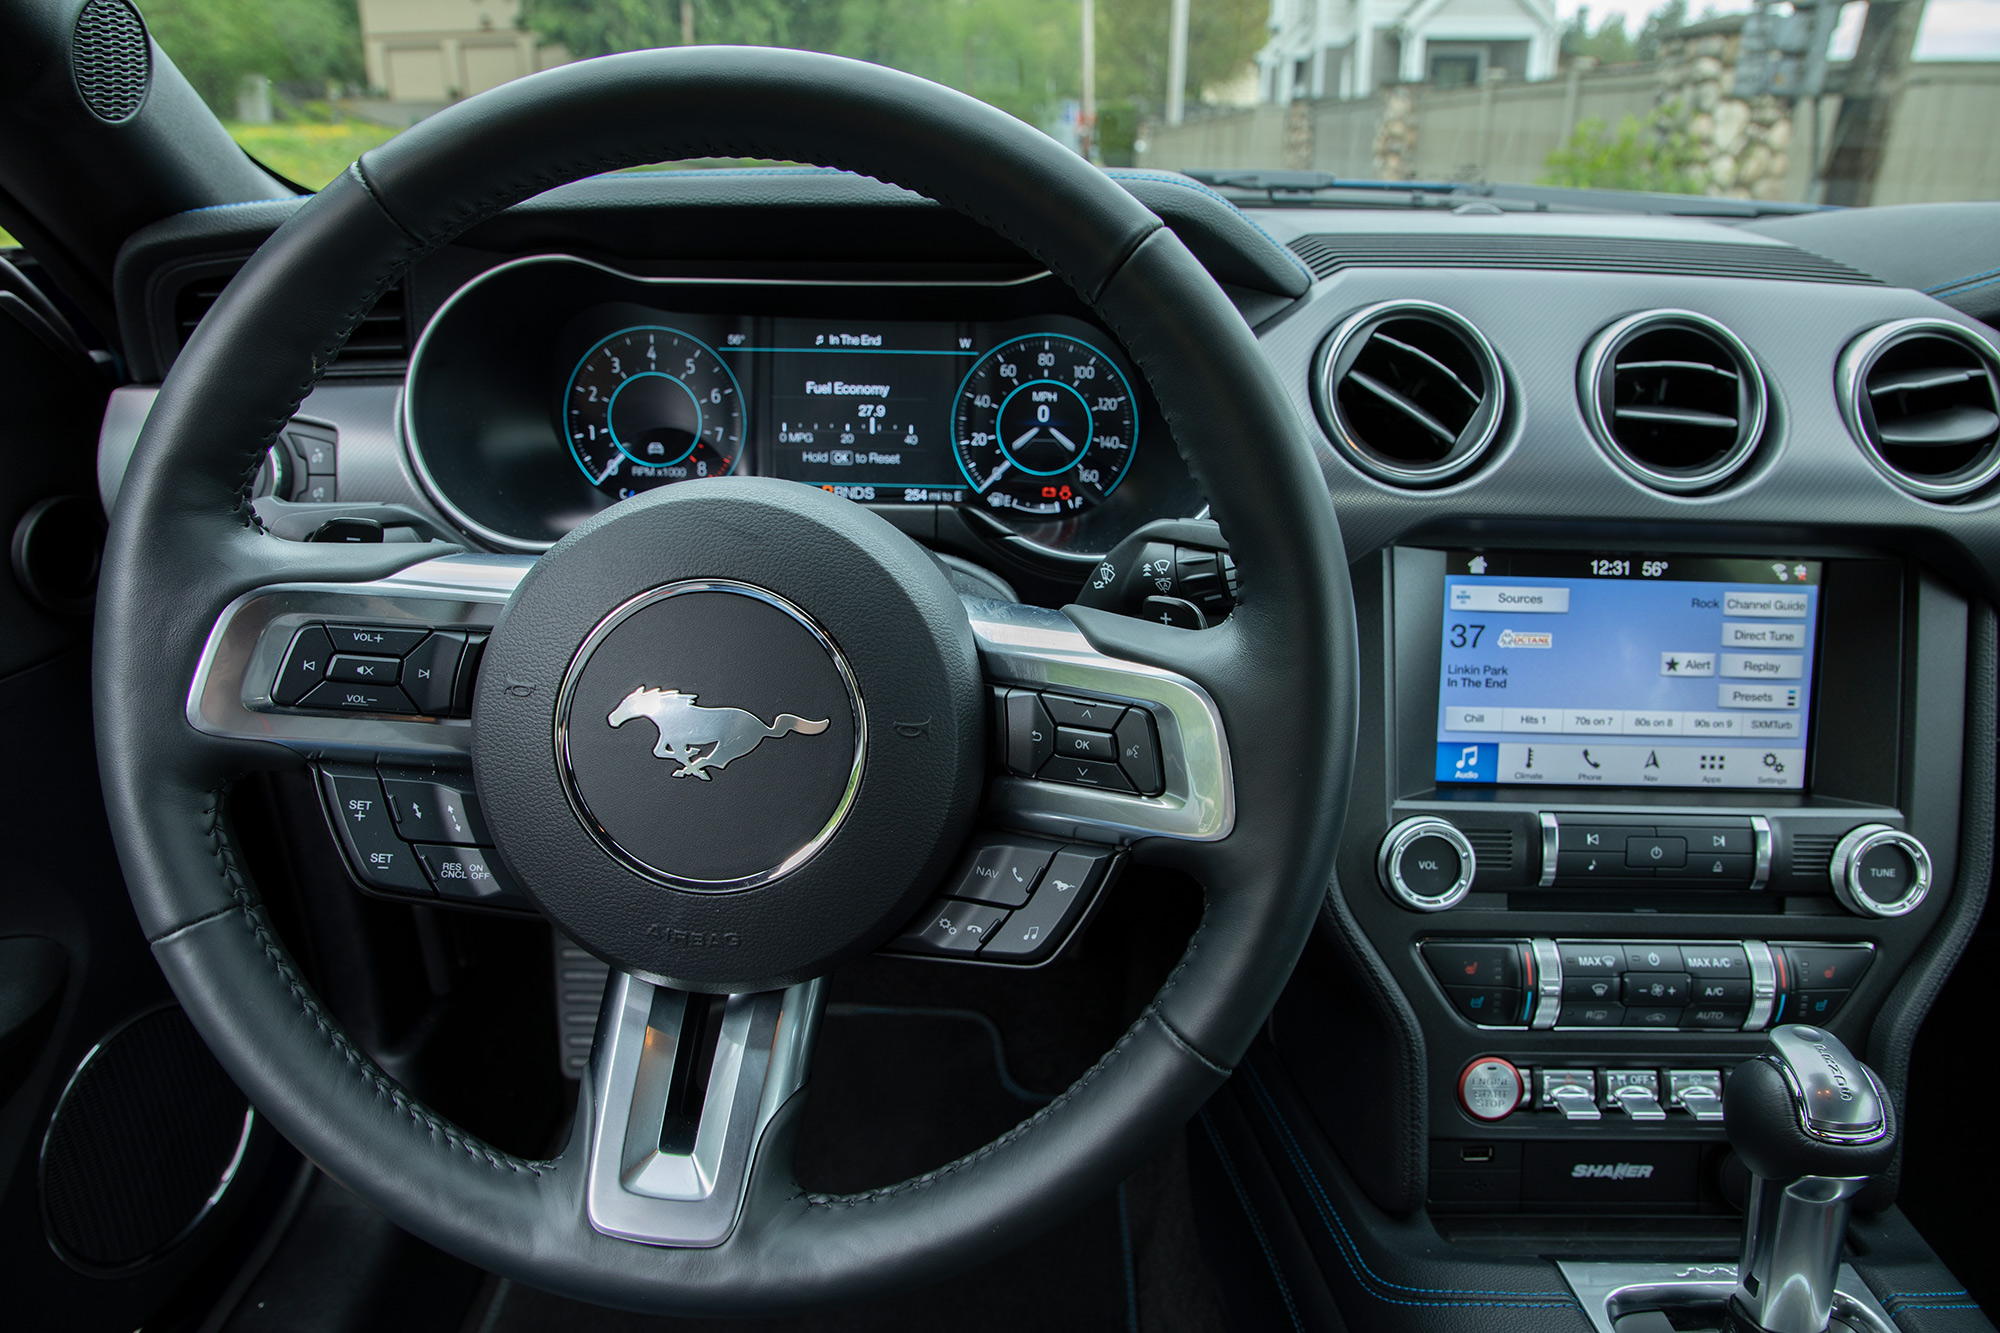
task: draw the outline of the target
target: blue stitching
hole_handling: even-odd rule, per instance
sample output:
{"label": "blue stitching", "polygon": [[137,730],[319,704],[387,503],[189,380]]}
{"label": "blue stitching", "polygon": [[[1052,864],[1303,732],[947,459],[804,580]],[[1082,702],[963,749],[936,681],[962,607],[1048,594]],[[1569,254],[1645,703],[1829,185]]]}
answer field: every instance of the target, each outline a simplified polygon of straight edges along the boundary
{"label": "blue stitching", "polygon": [[1119,168],[1106,170],[1105,174],[1115,180],[1131,179],[1152,181],[1192,189],[1218,201],[1250,225],[1290,260],[1306,278],[1310,285],[1318,280],[1308,266],[1231,200],[1203,183],[1187,177],[1169,173],[1150,172],[1134,169]]}
{"label": "blue stitching", "polygon": [[1918,1298],[1933,1298],[1963,1296],[1968,1294],[1965,1288],[1945,1291],[1893,1293],[1884,1298],[1885,1301]]}
{"label": "blue stitching", "polygon": [[1953,286],[1952,290],[1946,291],[1939,289],[1927,289],[1926,294],[1933,294],[1941,297],[1956,296],[1988,286],[2000,281],[2000,277],[1994,277],[1983,281],[1971,283],[1965,286]]}
{"label": "blue stitching", "polygon": [[[1345,1261],[1358,1278],[1362,1271],[1374,1282],[1396,1290],[1450,1296],[1523,1296],[1544,1294],[1500,1290],[1433,1288],[1396,1283],[1376,1274],[1361,1255],[1360,1248],[1345,1227],[1256,1071],[1246,1066],[1243,1071],[1248,1077],[1262,1109],[1284,1138],[1288,1157],[1301,1178],[1309,1181],[1315,1206]],[[1573,1298],[1555,1298],[1545,1302],[1505,1301],[1455,1301],[1421,1302],[1397,1301],[1368,1290],[1365,1281],[1362,1288],[1375,1299],[1401,1304],[1454,1306],[1467,1305],[1515,1308],[1576,1308],[1578,1302]]]}
{"label": "blue stitching", "polygon": [[1296,1331],[1304,1333],[1304,1326],[1268,1241],[1266,1234],[1250,1202],[1232,1161],[1204,1106],[1197,1114],[1217,1154],[1219,1162],[1236,1195],[1257,1242],[1263,1254]]}
{"label": "blue stitching", "polygon": [[1966,275],[1923,289],[1927,294],[1934,294],[1954,286],[1979,279],[2000,276],[2000,269],[1992,269],[1985,271]]}
{"label": "blue stitching", "polygon": [[1128,1333],[1140,1333],[1136,1273],[1125,1183],[1121,1182],[1116,1192],[1122,1263],[1122,1272],[1126,1301],[1126,1322]]}

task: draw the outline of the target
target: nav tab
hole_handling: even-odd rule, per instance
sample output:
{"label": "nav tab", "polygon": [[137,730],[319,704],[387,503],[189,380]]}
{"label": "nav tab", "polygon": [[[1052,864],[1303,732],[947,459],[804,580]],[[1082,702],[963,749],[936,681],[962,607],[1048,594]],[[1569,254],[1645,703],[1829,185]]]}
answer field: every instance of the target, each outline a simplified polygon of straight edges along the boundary
{"label": "nav tab", "polygon": [[1801,650],[1806,647],[1807,630],[1805,626],[1797,624],[1753,624],[1725,621],[1722,628],[1722,644],[1724,648]]}
{"label": "nav tab", "polygon": [[1770,590],[1728,590],[1723,593],[1723,611],[1725,615],[1734,616],[1803,619],[1809,615],[1810,599],[1807,593]]}
{"label": "nav tab", "polygon": [[1564,614],[1569,611],[1570,588],[1560,586],[1545,587],[1525,586],[1478,585],[1455,583],[1449,587],[1448,605],[1454,611],[1493,611],[1529,614]]}
{"label": "nav tab", "polygon": [[1445,709],[1445,729],[1452,731],[1499,731],[1504,729],[1504,710],[1497,707],[1476,707],[1454,706]]}
{"label": "nav tab", "polygon": [[1726,677],[1780,680],[1793,680],[1802,678],[1804,656],[1796,654],[1731,652],[1721,653],[1721,674]]}
{"label": "nav tab", "polygon": [[1800,687],[1775,684],[1722,683],[1718,688],[1718,706],[1726,709],[1791,710],[1799,708]]}
{"label": "nav tab", "polygon": [[1667,677],[1712,677],[1716,670],[1716,654],[1711,651],[1663,651],[1660,660],[1660,675]]}

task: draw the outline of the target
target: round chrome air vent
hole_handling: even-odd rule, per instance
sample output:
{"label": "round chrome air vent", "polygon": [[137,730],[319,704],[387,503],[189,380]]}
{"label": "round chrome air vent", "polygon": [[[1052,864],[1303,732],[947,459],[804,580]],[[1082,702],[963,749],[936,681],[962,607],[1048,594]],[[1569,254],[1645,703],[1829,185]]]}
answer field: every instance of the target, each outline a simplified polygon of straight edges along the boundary
{"label": "round chrome air vent", "polygon": [[1616,464],[1649,487],[1678,494],[1702,492],[1724,483],[1747,463],[1762,436],[1767,416],[1767,390],[1761,373],[1745,345],[1728,329],[1706,316],[1683,310],[1655,310],[1632,315],[1607,327],[1586,347],[1579,373],[1579,402],[1592,433]]}
{"label": "round chrome air vent", "polygon": [[1950,500],[1972,493],[2000,475],[2000,383],[1995,382],[2000,353],[1986,338],[1958,324],[1935,319],[1907,319],[1882,325],[1862,335],[1843,353],[1836,376],[1842,413],[1872,461],[1903,489],[1927,499]]}
{"label": "round chrome air vent", "polygon": [[1496,354],[1483,335],[1461,316],[1442,306],[1418,300],[1374,304],[1350,315],[1321,348],[1313,381],[1315,404],[1328,435],[1348,461],[1379,480],[1402,486],[1438,486],[1473,467],[1497,437],[1504,406],[1504,381]]}

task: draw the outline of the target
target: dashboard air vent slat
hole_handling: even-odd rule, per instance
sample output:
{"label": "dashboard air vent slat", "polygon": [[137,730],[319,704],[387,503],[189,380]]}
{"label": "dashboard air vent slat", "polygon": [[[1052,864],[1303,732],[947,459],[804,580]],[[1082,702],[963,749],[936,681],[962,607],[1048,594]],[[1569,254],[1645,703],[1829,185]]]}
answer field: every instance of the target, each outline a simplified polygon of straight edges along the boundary
{"label": "dashboard air vent slat", "polygon": [[2000,355],[1987,340],[1967,328],[1941,320],[1899,320],[1866,333],[1844,353],[1839,370],[1842,407],[1848,422],[1877,466],[1902,488],[1927,499],[1949,500],[1968,495],[2000,475]]}
{"label": "dashboard air vent slat", "polygon": [[1468,828],[1462,830],[1473,848],[1476,866],[1482,872],[1510,872],[1514,866],[1514,833],[1506,828]]}
{"label": "dashboard air vent slat", "polygon": [[1792,840],[1792,874],[1800,878],[1824,878],[1829,876],[1832,855],[1843,834],[1798,834]]}
{"label": "dashboard air vent slat", "polygon": [[[400,283],[386,291],[360,323],[329,367],[329,374],[378,374],[408,361],[409,349],[404,286]],[[209,313],[234,275],[233,271],[197,276],[181,286],[173,297],[173,322],[176,352],[185,347],[203,318]]]}
{"label": "dashboard air vent slat", "polygon": [[1622,319],[1599,334],[1587,350],[1580,371],[1579,395],[1592,430],[1618,466],[1649,486],[1674,493],[1698,493],[1722,484],[1748,461],[1762,434],[1767,406],[1764,383],[1746,347],[1725,328],[1704,316],[1684,311],[1652,311]]}
{"label": "dashboard air vent slat", "polygon": [[1376,304],[1353,314],[1335,330],[1321,350],[1314,378],[1315,401],[1330,438],[1349,461],[1379,480],[1405,486],[1435,485],[1454,478],[1476,463],[1497,434],[1504,402],[1504,383],[1495,354],[1479,332],[1454,312],[1426,302],[1405,301]]}

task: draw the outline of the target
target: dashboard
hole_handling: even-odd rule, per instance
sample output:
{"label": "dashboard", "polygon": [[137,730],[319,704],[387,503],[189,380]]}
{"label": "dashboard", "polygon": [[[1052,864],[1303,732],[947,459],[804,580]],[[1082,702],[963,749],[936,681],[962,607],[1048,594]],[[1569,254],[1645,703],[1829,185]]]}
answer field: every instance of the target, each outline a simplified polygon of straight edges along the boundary
{"label": "dashboard", "polygon": [[[1613,215],[1236,207],[1188,179],[1136,172],[1119,179],[1177,230],[1249,322],[1308,429],[1348,547],[1360,619],[1361,743],[1324,948],[1310,954],[1270,1030],[1330,1140],[1379,1148],[1347,1158],[1360,1189],[1390,1214],[1426,1208],[1452,1236],[1506,1249],[1496,1218],[1552,1213],[1729,1216],[1713,1096],[1774,1022],[1823,1020],[1901,1089],[1911,1039],[1985,897],[1995,731],[1992,599],[2000,592],[2000,359],[1986,323],[1787,237],[1786,225]],[[380,351],[345,354],[299,410],[257,504],[271,530],[304,538],[340,515],[368,521],[383,540],[432,535],[496,551],[535,552],[628,493],[723,474],[773,476],[833,490],[1047,606],[1090,600],[1089,582],[1179,597],[1201,534],[1193,530],[1205,500],[1120,341],[1027,257],[952,212],[860,177],[686,172],[570,185],[481,225],[411,274]],[[129,243],[119,271],[121,319],[140,379],[165,373],[194,287],[226,272],[288,213],[277,203],[158,223]],[[149,399],[130,388],[115,393],[101,456],[108,500]]]}
{"label": "dashboard", "polygon": [[573,256],[539,255],[496,266],[455,291],[430,322],[412,355],[402,417],[411,462],[429,497],[464,529],[505,550],[539,550],[603,507],[644,490],[717,475],[762,475],[806,483],[866,504],[968,506],[1050,549],[1100,551],[1144,519],[1192,514],[1201,504],[1152,400],[1109,332],[1080,316],[1075,299],[1047,277],[948,282],[843,280],[764,282],[643,277]]}

